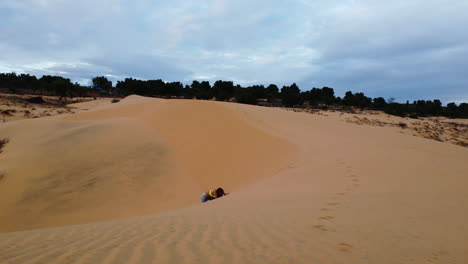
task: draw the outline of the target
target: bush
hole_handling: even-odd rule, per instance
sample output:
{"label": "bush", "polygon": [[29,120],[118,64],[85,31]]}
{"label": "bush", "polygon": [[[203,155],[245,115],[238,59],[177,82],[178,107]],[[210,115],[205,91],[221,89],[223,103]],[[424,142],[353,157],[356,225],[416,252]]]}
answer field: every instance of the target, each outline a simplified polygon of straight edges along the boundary
{"label": "bush", "polygon": [[407,124],[403,122],[399,122],[401,123],[398,123],[398,127],[399,126],[404,129],[407,128]]}
{"label": "bush", "polygon": [[39,96],[40,97],[32,97],[26,100],[29,101],[27,102],[38,104],[44,104],[45,102],[43,98]]}
{"label": "bush", "polygon": [[16,113],[16,110],[14,109],[7,109],[2,111],[1,110],[1,114],[5,116],[12,116],[12,113]]}
{"label": "bush", "polygon": [[117,103],[121,101],[118,99],[114,99],[110,102],[113,103]]}

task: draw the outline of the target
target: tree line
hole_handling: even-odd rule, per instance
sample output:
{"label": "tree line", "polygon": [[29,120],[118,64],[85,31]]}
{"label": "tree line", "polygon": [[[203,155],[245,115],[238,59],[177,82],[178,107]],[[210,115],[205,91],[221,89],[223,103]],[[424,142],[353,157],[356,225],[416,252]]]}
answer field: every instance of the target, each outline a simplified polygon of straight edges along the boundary
{"label": "tree line", "polygon": [[0,73],[0,88],[8,88],[11,93],[24,93],[54,95],[63,97],[92,96],[109,96],[122,97],[133,94],[152,97],[177,98],[228,101],[233,101],[244,104],[295,107],[309,107],[326,109],[330,108],[337,109],[350,109],[354,108],[380,110],[392,115],[412,117],[427,116],[444,116],[452,118],[468,118],[468,103],[458,104],[450,103],[443,107],[441,100],[419,100],[403,104],[394,102],[392,98],[386,101],[383,97],[371,98],[360,92],[354,93],[350,91],[346,92],[344,97],[335,96],[334,89],[329,87],[313,88],[307,91],[302,91],[295,83],[279,88],[276,84],[271,84],[266,87],[262,85],[256,85],[245,87],[235,84],[231,81],[218,80],[212,85],[207,81],[194,81],[189,85],[184,85],[180,82],[167,82],[160,80],[140,80],[132,78],[127,78],[122,81],[118,81],[114,87],[112,82],[103,76],[93,78],[91,87],[83,86],[77,83],[73,83],[68,79],[58,76],[45,75],[40,78],[26,74]]}
{"label": "tree line", "polygon": [[72,83],[69,79],[58,76],[45,75],[40,78],[27,74],[22,74],[18,75],[14,73],[0,73],[0,88],[7,88],[12,93],[26,93],[44,95],[54,95],[64,97],[81,97],[86,96],[90,88],[76,83]]}

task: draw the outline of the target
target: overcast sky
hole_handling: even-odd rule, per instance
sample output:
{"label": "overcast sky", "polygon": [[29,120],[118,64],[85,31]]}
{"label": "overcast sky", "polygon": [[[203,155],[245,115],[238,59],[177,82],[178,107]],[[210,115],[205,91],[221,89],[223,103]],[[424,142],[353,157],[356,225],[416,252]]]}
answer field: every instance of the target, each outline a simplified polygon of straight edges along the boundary
{"label": "overcast sky", "polygon": [[0,72],[60,75],[87,85],[92,77],[104,75],[115,81],[127,77],[146,79],[159,79],[189,83],[193,80],[230,80],[242,85],[275,83],[280,86],[296,82],[302,90],[325,86],[334,87],[337,95],[342,96],[346,91],[363,92],[369,96],[393,97],[400,101],[419,99],[440,99],[444,102],[468,102],[468,1],[456,0],[396,0],[392,1],[348,0],[337,1],[331,0],[310,1],[304,0],[189,0],[173,1],[134,0],[0,0]]}

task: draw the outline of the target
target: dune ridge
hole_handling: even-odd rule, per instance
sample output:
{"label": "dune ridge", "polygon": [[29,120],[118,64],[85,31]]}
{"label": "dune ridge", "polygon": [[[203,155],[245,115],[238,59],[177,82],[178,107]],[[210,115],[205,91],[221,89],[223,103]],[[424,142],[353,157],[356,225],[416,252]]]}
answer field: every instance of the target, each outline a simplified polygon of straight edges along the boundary
{"label": "dune ridge", "polygon": [[[285,152],[275,160],[256,161],[260,155],[252,155],[251,150],[233,144],[223,150],[235,150],[247,155],[240,172],[258,169],[254,174],[264,173],[257,180],[240,178],[238,183],[230,177],[226,182],[234,191],[226,197],[204,204],[195,204],[145,216],[72,226],[57,227],[0,234],[0,257],[7,263],[269,263],[463,263],[468,259],[468,206],[465,193],[468,149],[458,146],[403,134],[385,127],[367,127],[346,123],[330,117],[236,104],[170,100],[155,104],[150,102],[129,104],[126,108],[117,106],[107,109],[64,117],[66,121],[83,122],[101,121],[110,118],[128,118],[139,116],[135,120],[152,120],[144,123],[160,136],[167,150],[186,166],[171,173],[182,176],[192,170],[203,176],[197,179],[200,186],[230,172],[216,173],[224,166],[214,167],[210,179],[197,162],[190,159],[197,150],[204,150],[205,145],[183,148],[194,135],[201,136],[208,130],[221,129],[209,123],[193,121],[198,112],[193,111],[186,121],[189,128],[199,125],[190,135],[179,122],[162,127],[174,114],[195,110],[210,114],[219,113],[227,119],[220,123],[237,133],[238,123],[250,127],[237,142],[257,131],[259,136],[246,141],[250,145],[268,135],[273,143],[277,140],[289,142],[278,147],[264,149],[266,153],[273,153],[284,147]],[[207,148],[208,156],[224,162],[222,154]],[[205,144],[217,142],[218,138],[208,137]],[[276,168],[271,171],[262,171],[264,167]],[[230,125],[226,120],[237,120]],[[244,163],[254,158],[254,163]],[[174,160],[168,160],[169,168]],[[234,160],[240,156],[229,156]]]}

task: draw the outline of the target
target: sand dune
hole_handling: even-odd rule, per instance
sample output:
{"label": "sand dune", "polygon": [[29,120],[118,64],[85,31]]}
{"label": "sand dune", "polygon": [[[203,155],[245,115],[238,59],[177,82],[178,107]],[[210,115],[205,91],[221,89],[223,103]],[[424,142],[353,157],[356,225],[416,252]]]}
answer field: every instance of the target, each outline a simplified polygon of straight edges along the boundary
{"label": "sand dune", "polygon": [[131,97],[119,104],[105,105],[94,111],[63,117],[56,117],[45,120],[22,121],[9,124],[2,129],[2,136],[10,139],[8,150],[2,157],[5,168],[5,176],[0,186],[3,197],[0,206],[2,213],[0,231],[13,231],[32,228],[82,223],[128,216],[142,215],[199,203],[199,197],[202,192],[219,185],[234,190],[247,183],[254,182],[288,165],[288,158],[284,158],[283,154],[293,153],[293,146],[278,138],[273,137],[239,119],[218,104],[199,102],[170,102],[139,97]]}
{"label": "sand dune", "polygon": [[[33,219],[38,219],[47,228],[0,234],[0,259],[5,263],[308,263],[466,263],[468,256],[468,201],[466,197],[468,148],[403,134],[393,128],[364,126],[343,122],[339,118],[244,105],[212,102],[160,100],[132,97],[118,104],[69,116],[14,122],[0,127],[0,135],[11,139],[0,159],[0,163],[8,175],[0,182],[2,222],[3,232],[35,227]],[[96,187],[72,195],[68,201],[33,180],[50,177],[65,174],[63,183],[52,182],[52,190],[77,189],[89,175],[97,175]],[[229,196],[204,204],[198,202],[200,191],[218,184],[233,192]],[[113,202],[123,190],[132,194],[126,204],[117,205]],[[29,189],[39,196],[22,206],[22,197]],[[99,220],[107,221],[62,227],[53,226],[73,223],[73,219],[79,219],[78,223]],[[64,205],[68,208],[36,209],[41,206]],[[147,214],[139,217],[109,220],[114,217]],[[94,162],[96,156],[103,156],[105,166]],[[82,164],[89,166],[89,173],[79,172]],[[180,193],[164,192],[180,185]],[[149,171],[157,173],[158,177],[148,177]],[[142,209],[138,206],[145,201],[151,201]],[[77,149],[69,157],[66,150]],[[136,178],[135,183],[121,182]],[[58,171],[59,163],[66,164]]]}

